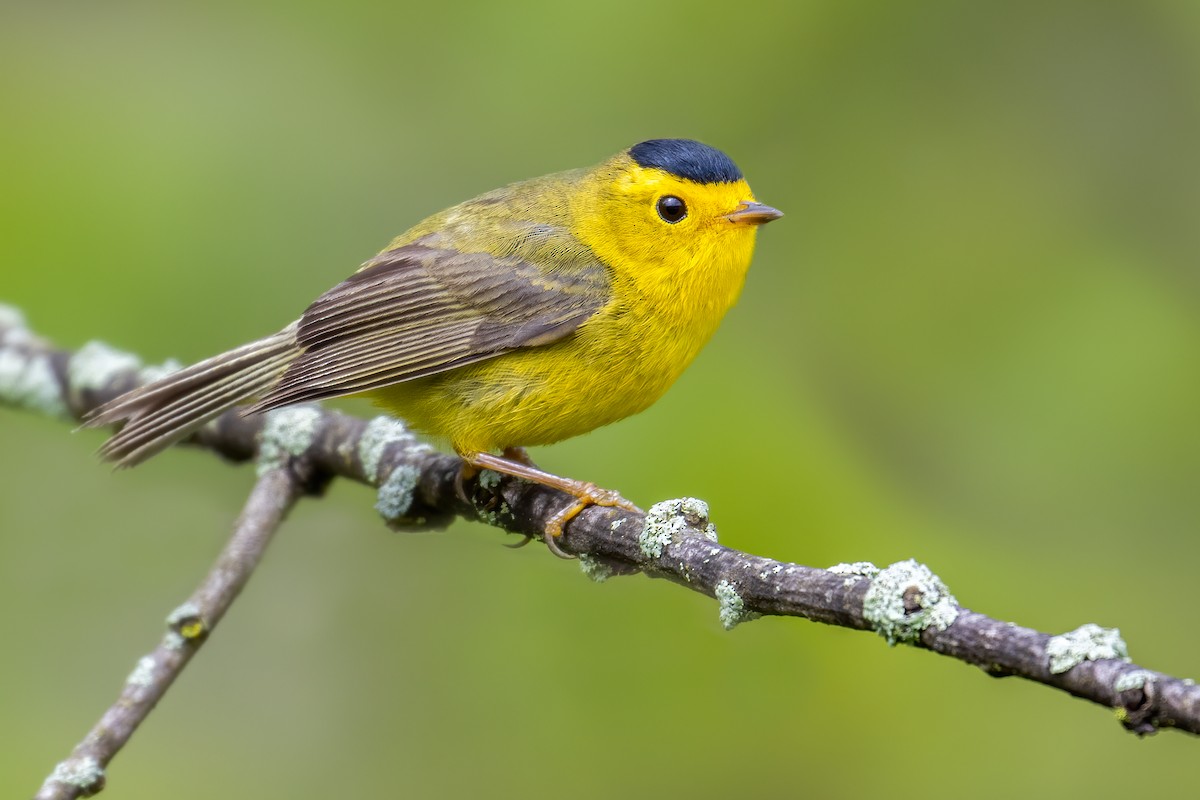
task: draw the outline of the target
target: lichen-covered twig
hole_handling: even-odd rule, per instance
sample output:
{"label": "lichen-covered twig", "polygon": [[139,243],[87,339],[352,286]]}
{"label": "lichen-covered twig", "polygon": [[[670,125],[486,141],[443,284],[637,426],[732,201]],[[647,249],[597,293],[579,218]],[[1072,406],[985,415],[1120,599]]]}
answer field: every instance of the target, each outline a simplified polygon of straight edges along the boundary
{"label": "lichen-covered twig", "polygon": [[[1131,664],[1117,632],[1090,625],[1057,637],[993,619],[961,607],[936,575],[916,562],[903,562],[881,569],[863,562],[818,569],[752,555],[719,545],[702,501],[680,500],[658,504],[645,515],[617,508],[589,507],[570,523],[558,545],[579,557],[584,572],[597,580],[637,572],[665,578],[717,599],[721,623],[727,628],[761,615],[796,616],[839,626],[877,631],[891,643],[909,643],[977,665],[993,676],[1021,676],[1115,709],[1122,724],[1141,735],[1169,727],[1200,734],[1200,686]],[[460,462],[417,441],[399,421],[381,417],[369,422],[311,405],[256,417],[229,412],[200,430],[188,442],[240,461],[256,458],[267,474],[301,450],[312,471],[304,477],[311,492],[336,475],[377,487],[376,508],[393,528],[440,527],[456,516],[480,520],[508,532],[541,537],[547,518],[572,499],[553,490],[486,472],[467,484],[467,501],[457,495],[454,486]],[[0,402],[74,420],[164,368],[146,368],[134,357],[94,343],[73,353],[56,349],[29,333],[18,313],[0,306]]]}
{"label": "lichen-covered twig", "polygon": [[248,581],[279,524],[302,493],[303,483],[293,464],[287,463],[268,469],[260,475],[234,528],[233,534],[216,563],[190,598],[166,617],[167,630],[158,647],[140,659],[127,678],[116,701],[66,759],[58,764],[35,796],[36,800],[55,800],[91,796],[104,788],[106,767],[170,687]]}

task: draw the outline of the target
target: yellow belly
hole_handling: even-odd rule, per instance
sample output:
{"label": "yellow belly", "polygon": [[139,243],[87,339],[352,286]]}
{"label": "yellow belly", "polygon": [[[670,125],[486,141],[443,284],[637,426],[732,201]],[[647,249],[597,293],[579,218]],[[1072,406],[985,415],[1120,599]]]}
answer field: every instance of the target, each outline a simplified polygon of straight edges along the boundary
{"label": "yellow belly", "polygon": [[532,446],[548,444],[575,436],[640,412],[657,400],[685,369],[715,329],[720,315],[694,315],[682,320],[670,309],[643,302],[639,310],[617,314],[615,309],[604,309],[568,338],[554,344],[513,351],[484,362],[374,391],[367,396],[426,435],[447,439],[460,452],[485,452],[513,446]]}

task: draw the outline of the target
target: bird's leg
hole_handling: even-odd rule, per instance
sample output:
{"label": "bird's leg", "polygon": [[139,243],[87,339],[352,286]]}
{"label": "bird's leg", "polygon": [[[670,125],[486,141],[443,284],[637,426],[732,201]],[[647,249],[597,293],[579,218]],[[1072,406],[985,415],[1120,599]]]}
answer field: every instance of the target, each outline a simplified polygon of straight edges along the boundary
{"label": "bird's leg", "polygon": [[[473,478],[479,473],[480,469],[470,463],[466,456],[460,453],[463,463],[454,481],[454,488],[459,499],[469,504],[470,500],[467,496],[464,486],[464,482]],[[523,447],[510,447],[504,449],[503,454],[504,459],[530,467],[536,468],[536,465]]]}
{"label": "bird's leg", "polygon": [[482,452],[459,452],[464,462],[464,472],[467,467],[475,471],[486,469],[523,479],[561,491],[574,497],[576,502],[558,511],[547,522],[544,530],[546,546],[556,555],[563,558],[572,558],[557,546],[556,539],[562,535],[564,526],[588,506],[595,505],[621,508],[632,511],[641,511],[638,507],[614,491],[598,487],[594,484],[558,476],[542,471],[531,464],[523,450],[518,448],[505,449],[504,457]]}

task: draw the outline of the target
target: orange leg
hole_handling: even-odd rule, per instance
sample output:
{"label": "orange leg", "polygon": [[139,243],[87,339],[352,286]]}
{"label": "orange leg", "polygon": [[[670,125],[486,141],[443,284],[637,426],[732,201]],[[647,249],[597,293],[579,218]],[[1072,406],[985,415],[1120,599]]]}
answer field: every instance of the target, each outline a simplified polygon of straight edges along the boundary
{"label": "orange leg", "polygon": [[464,464],[457,486],[462,497],[461,480],[472,476],[482,469],[488,469],[556,489],[574,497],[576,502],[555,513],[547,522],[545,528],[545,543],[552,552],[562,558],[572,558],[557,546],[555,539],[562,535],[564,526],[588,506],[595,505],[610,507],[618,507],[633,511],[641,511],[638,507],[614,491],[601,488],[591,483],[560,477],[534,467],[522,448],[507,448],[503,457],[481,452],[459,452]]}
{"label": "orange leg", "polygon": [[[470,463],[466,456],[460,453],[464,463],[455,479],[455,487],[456,493],[460,500],[469,504],[471,500],[467,497],[464,487],[464,481],[469,480],[478,474],[480,468]],[[503,459],[536,469],[536,465],[523,447],[510,447],[503,450]],[[503,472],[505,470],[495,470]]]}

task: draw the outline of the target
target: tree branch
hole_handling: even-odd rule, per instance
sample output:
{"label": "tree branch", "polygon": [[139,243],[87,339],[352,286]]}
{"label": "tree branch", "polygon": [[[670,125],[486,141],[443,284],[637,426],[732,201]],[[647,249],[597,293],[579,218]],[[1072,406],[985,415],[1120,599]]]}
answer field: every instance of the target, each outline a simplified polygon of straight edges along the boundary
{"label": "tree branch", "polygon": [[[726,629],[763,614],[794,616],[844,627],[875,630],[890,642],[911,644],[979,666],[993,676],[1021,676],[1114,709],[1125,728],[1142,735],[1167,727],[1200,734],[1200,689],[1191,682],[1131,664],[1118,632],[1089,624],[1059,637],[1003,622],[963,608],[929,569],[911,560],[880,569],[862,562],[821,569],[776,561],[720,546],[702,501],[687,499],[660,503],[645,514],[613,508],[589,507],[571,522],[559,543],[563,551],[579,555],[582,569],[595,579],[638,572],[667,579],[716,599]],[[260,473],[273,474],[292,458],[302,456],[312,470],[301,476],[309,491],[319,491],[324,482],[338,475],[378,488],[377,510],[393,528],[438,528],[456,517],[479,520],[511,533],[541,538],[546,520],[571,499],[559,492],[485,471],[466,485],[469,500],[459,498],[453,486],[461,462],[418,441],[399,421],[384,417],[366,421],[315,406],[299,406],[251,417],[230,411],[196,433],[187,444],[204,447],[236,462],[258,457]],[[30,334],[17,312],[0,306],[0,403],[73,419],[160,373],[165,368],[143,368],[137,358],[94,342],[73,353],[54,348]]]}
{"label": "tree branch", "polygon": [[280,523],[302,493],[302,483],[289,463],[264,471],[258,479],[234,528],[233,534],[207,576],[189,599],[167,616],[168,631],[155,650],[141,658],[123,686],[119,697],[65,761],[59,763],[36,795],[34,800],[66,800],[94,795],[105,786],[105,768],[157,704],[224,615],[248,581]]}

